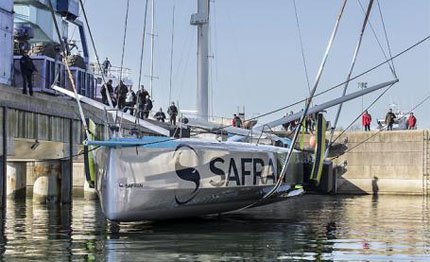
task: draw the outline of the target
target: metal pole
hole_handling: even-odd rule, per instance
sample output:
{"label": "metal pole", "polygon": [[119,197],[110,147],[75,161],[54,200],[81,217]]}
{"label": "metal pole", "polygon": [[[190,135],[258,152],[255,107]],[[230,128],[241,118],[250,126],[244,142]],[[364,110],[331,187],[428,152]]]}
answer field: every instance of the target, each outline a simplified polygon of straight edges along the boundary
{"label": "metal pole", "polygon": [[68,140],[69,146],[69,159],[64,161],[62,161],[62,169],[61,190],[61,203],[63,204],[67,204],[71,203],[72,199],[73,177],[73,119],[69,119],[69,142]]}
{"label": "metal pole", "polygon": [[151,36],[151,59],[150,78],[150,92],[151,100],[153,95],[153,91],[154,67],[154,51],[155,45],[154,47],[155,35],[155,2],[156,1],[152,0],[152,9]]}
{"label": "metal pole", "polygon": [[2,155],[0,161],[1,161],[0,166],[1,167],[0,172],[0,207],[4,209],[5,209],[6,205],[7,175],[7,107],[3,107],[2,114]]}
{"label": "metal pole", "polygon": [[208,32],[209,28],[209,7],[210,5],[209,0],[197,0],[198,9],[198,13],[193,15],[193,20],[192,25],[198,26],[197,66],[197,99],[196,103],[197,107],[197,113],[200,119],[206,121],[208,120],[208,99],[208,87],[209,79],[208,81],[209,67],[208,55],[209,49],[209,36]]}

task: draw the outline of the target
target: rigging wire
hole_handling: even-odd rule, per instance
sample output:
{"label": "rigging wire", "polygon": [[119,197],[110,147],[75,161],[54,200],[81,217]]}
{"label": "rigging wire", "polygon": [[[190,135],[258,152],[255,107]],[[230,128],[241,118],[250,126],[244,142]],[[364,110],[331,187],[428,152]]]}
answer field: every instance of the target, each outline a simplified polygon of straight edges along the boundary
{"label": "rigging wire", "polygon": [[[370,20],[368,21],[369,25],[381,51],[385,59],[389,59],[388,58],[384,49],[380,41],[372,24]],[[397,76],[394,67],[391,63],[388,63],[388,65],[394,77],[397,78]],[[363,13],[365,12],[365,11],[360,0],[357,0]],[[388,38],[386,38],[386,42],[389,43]],[[390,55],[391,57],[391,52]],[[385,25],[384,26],[385,28]]]}
{"label": "rigging wire", "polygon": [[[387,129],[388,125],[387,125],[381,129],[377,132],[373,134],[369,137],[359,143],[353,147],[347,150],[344,154],[350,152],[356,148],[360,146],[368,141],[372,138],[379,134]],[[430,95],[429,95],[422,100],[418,104],[414,106],[403,116],[399,118],[399,120],[402,119],[406,118],[406,116],[413,112],[415,110],[423,104],[428,100],[430,99]],[[342,155],[337,156],[330,159],[333,160],[338,158]]]}
{"label": "rigging wire", "polygon": [[[91,41],[99,68],[102,68],[99,57],[95,42],[92,32],[86,12],[86,10],[84,4],[86,4],[81,1],[83,0],[79,0],[81,7],[82,12],[84,16],[84,18],[87,28]],[[106,79],[104,73],[101,74],[103,83],[106,87],[106,92],[108,100],[109,105],[114,108],[110,94],[107,89],[107,84]]]}
{"label": "rigging wire", "polygon": [[[390,57],[392,57],[392,52],[390,43],[388,35],[385,24],[384,17],[382,13],[380,2],[381,1],[377,0],[377,3],[381,19],[381,20],[383,27],[385,38],[388,50]],[[397,77],[396,71],[394,63],[394,61],[392,61],[392,67],[394,75]]]}
{"label": "rigging wire", "polygon": [[135,124],[139,122],[138,116],[140,115],[141,110],[139,106],[141,102],[140,101],[140,97],[141,97],[140,93],[142,90],[141,79],[142,81],[142,74],[144,58],[145,41],[146,31],[147,20],[148,6],[149,0],[146,0],[145,4],[144,21],[142,33],[142,41],[141,46],[140,63],[139,73],[138,86],[138,90],[139,94],[137,97],[137,108],[136,113]]}
{"label": "rigging wire", "polygon": [[309,94],[311,94],[310,82],[309,77],[306,60],[305,55],[304,47],[301,30],[300,27],[298,12],[296,4],[296,0],[293,0],[294,12],[295,10],[296,23],[298,31],[299,39],[300,43],[302,60],[304,68],[306,79]]}
{"label": "rigging wire", "polygon": [[49,8],[54,24],[56,33],[59,41],[60,41],[61,45],[61,50],[63,55],[63,59],[68,75],[68,77],[72,86],[72,88],[74,92],[76,101],[77,101],[79,110],[80,117],[86,133],[87,137],[89,136],[90,132],[85,120],[85,117],[83,111],[78,94],[75,83],[67,59],[66,47],[64,45],[66,44],[62,39],[59,27],[51,1],[48,1],[49,5],[48,4]]}
{"label": "rigging wire", "polygon": [[122,75],[123,71],[124,59],[126,43],[127,34],[128,22],[129,12],[130,0],[127,0],[126,11],[124,26],[124,31],[122,49],[122,54],[120,72],[120,79],[118,80],[122,81]]}
{"label": "rigging wire", "polygon": [[[76,25],[73,29],[73,31],[71,35],[70,39],[74,39],[73,38],[76,32],[77,27]],[[87,0],[85,0],[84,5],[86,4]]]}
{"label": "rigging wire", "polygon": [[169,87],[169,93],[168,106],[169,106],[171,101],[172,85],[172,79],[173,65],[174,47],[174,38],[175,20],[175,12],[176,2],[177,1],[173,0],[173,9],[172,14],[173,12],[172,19],[172,28],[171,43],[170,62],[170,68]]}
{"label": "rigging wire", "polygon": [[[374,1],[375,0],[370,0],[368,6],[364,19],[362,26],[357,44],[355,49],[350,67],[347,77],[347,81],[344,86],[342,94],[342,97],[345,96],[349,85],[350,81],[349,81],[352,75],[361,46],[366,27],[367,27],[368,22]],[[342,109],[343,103],[339,104],[334,123],[333,127],[331,128],[328,146],[325,152],[325,156],[327,156],[329,152],[330,146],[331,146],[335,128],[336,128]]]}
{"label": "rigging wire", "polygon": [[146,0],[145,4],[144,21],[142,36],[141,50],[140,59],[139,79],[138,82],[138,90],[141,90],[142,70],[143,69],[144,55],[145,42],[146,30],[147,20],[148,6],[149,0]]}
{"label": "rigging wire", "polygon": [[155,35],[155,0],[152,0],[151,3],[151,48],[151,57],[150,78],[150,94],[151,100],[153,96],[153,92],[154,68],[154,63]]}
{"label": "rigging wire", "polygon": [[[315,93],[320,81],[327,59],[339,27],[340,21],[346,5],[347,1],[348,0],[344,0],[342,4],[341,8],[337,16],[336,23],[331,35],[322,61],[315,80],[313,88],[310,95],[308,99],[306,99],[306,104],[299,122],[299,125],[303,125],[305,119]],[[280,173],[278,181],[276,183],[270,191],[264,195],[261,199],[262,200],[266,199],[270,197],[278,190],[281,185],[284,178],[292,156],[294,150],[290,150],[289,150],[287,155],[283,163],[282,169]],[[296,142],[297,142],[300,131],[300,129],[297,129],[292,140],[291,145],[291,149],[295,147]],[[253,206],[260,201],[259,200],[249,206]]]}
{"label": "rigging wire", "polygon": [[[353,77],[348,81],[350,82],[369,73],[399,57],[404,54],[425,42],[430,39],[430,35],[429,35],[417,42],[390,58],[385,60],[384,61]],[[306,101],[306,98],[301,100],[293,103],[283,107],[278,108],[263,114],[247,119],[247,121],[251,120],[255,120],[281,111],[297,105],[302,103]],[[344,85],[347,81],[344,81],[315,95],[315,97],[325,94],[335,89]]]}
{"label": "rigging wire", "polygon": [[368,110],[378,101],[392,88],[394,84],[392,85],[391,85],[380,94],[372,103],[368,106],[352,121],[349,126],[344,129],[332,142],[331,144],[334,144],[345,132],[351,128],[358,119]]}

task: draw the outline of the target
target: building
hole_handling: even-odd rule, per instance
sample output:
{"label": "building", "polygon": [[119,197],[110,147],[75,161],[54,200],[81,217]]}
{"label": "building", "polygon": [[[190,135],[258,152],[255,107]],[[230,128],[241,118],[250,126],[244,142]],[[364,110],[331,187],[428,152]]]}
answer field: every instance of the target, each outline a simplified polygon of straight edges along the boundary
{"label": "building", "polygon": [[0,3],[0,84],[11,85],[12,75],[13,48],[13,0],[1,0]]}

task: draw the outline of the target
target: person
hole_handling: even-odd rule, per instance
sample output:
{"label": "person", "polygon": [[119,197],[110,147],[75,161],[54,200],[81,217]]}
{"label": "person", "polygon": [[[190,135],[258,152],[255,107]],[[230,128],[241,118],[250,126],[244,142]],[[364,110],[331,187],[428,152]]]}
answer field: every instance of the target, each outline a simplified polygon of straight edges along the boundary
{"label": "person", "polygon": [[372,119],[371,115],[369,114],[367,110],[366,110],[363,115],[362,118],[362,125],[364,126],[365,130],[366,131],[370,131],[370,127]]}
{"label": "person", "polygon": [[111,64],[107,57],[106,58],[103,63],[102,66],[103,73],[106,77],[110,69],[111,65]]}
{"label": "person", "polygon": [[27,86],[29,91],[30,96],[34,95],[33,94],[32,76],[34,72],[38,72],[38,71],[29,55],[28,56],[28,51],[23,51],[22,56],[20,60],[20,67],[22,75],[23,81],[23,94],[27,94]]}
{"label": "person", "polygon": [[108,99],[106,90],[107,92],[108,90],[111,99],[113,99],[113,89],[112,82],[111,78],[102,88],[100,92],[101,92],[102,98],[102,103],[108,105]]}
{"label": "person", "polygon": [[396,117],[394,113],[393,114],[392,109],[389,109],[389,111],[386,115],[385,120],[386,125],[387,123],[387,130],[392,130],[394,122],[394,120]]}
{"label": "person", "polygon": [[123,109],[125,105],[125,103],[126,95],[128,91],[127,86],[122,82],[124,81],[120,81],[120,82],[116,88],[115,89],[116,97],[119,109]]}
{"label": "person", "polygon": [[178,114],[178,110],[177,107],[176,107],[174,102],[172,102],[171,105],[168,110],[168,113],[170,117],[170,124],[172,125],[176,125],[176,118]]}
{"label": "person", "polygon": [[151,100],[149,94],[146,98],[145,103],[143,110],[143,117],[144,119],[149,117],[149,114],[153,107],[153,104]]}
{"label": "person", "polygon": [[242,122],[240,118],[241,117],[238,117],[235,113],[233,116],[232,122],[232,126],[235,127],[240,127],[238,128],[242,127]]}
{"label": "person", "polygon": [[166,118],[166,116],[162,110],[162,108],[160,108],[160,109],[154,116],[156,120],[164,123]]}
{"label": "person", "polygon": [[128,89],[128,91],[126,95],[125,102],[125,107],[124,112],[127,112],[129,109],[132,116],[134,113],[134,107],[136,103],[137,97],[133,90],[132,91],[132,86],[129,86]]}
{"label": "person", "polygon": [[138,118],[143,118],[143,111],[146,100],[146,97],[149,96],[149,93],[145,90],[144,85],[141,85],[141,87],[137,92],[136,94],[137,98]]}
{"label": "person", "polygon": [[[289,129],[290,122],[289,122],[282,124],[282,125],[285,130],[286,131],[287,131],[288,133]],[[288,117],[288,113],[287,114],[286,112],[285,117]]]}
{"label": "person", "polygon": [[413,113],[411,112],[408,118],[408,128],[409,130],[413,130],[416,129],[416,124],[417,120]]}
{"label": "person", "polygon": [[309,116],[306,116],[305,121],[305,132],[306,134],[311,133],[313,133],[313,119],[311,115],[307,115]]}

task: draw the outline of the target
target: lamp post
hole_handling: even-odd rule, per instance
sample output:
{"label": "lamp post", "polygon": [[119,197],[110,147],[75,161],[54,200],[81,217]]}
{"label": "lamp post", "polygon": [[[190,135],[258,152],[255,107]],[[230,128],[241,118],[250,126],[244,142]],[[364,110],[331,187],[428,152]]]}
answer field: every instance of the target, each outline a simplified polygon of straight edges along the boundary
{"label": "lamp post", "polygon": [[[358,82],[358,88],[362,90],[365,90],[363,89],[367,88],[367,82]],[[364,96],[362,96],[361,103],[362,101],[361,114],[363,114],[364,108]],[[363,124],[362,126],[362,131],[363,129]]]}

